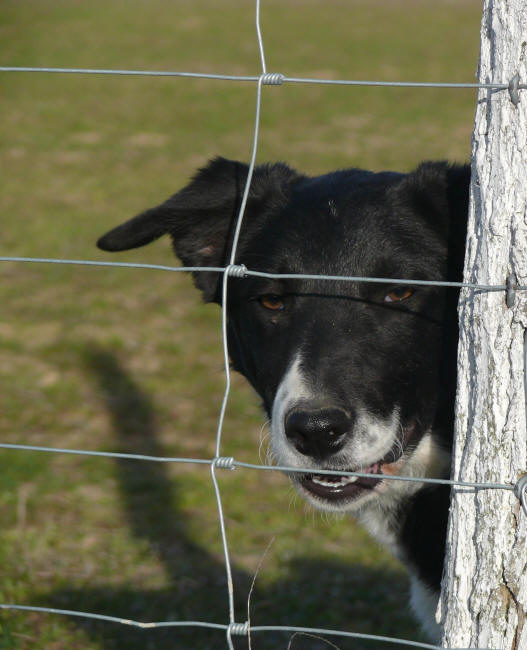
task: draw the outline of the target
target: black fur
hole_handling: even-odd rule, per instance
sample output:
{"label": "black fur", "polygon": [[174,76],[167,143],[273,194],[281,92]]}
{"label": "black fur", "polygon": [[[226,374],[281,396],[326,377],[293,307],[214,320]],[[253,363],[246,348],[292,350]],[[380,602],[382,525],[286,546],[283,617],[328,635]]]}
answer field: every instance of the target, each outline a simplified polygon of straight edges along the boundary
{"label": "black fur", "polygon": [[[410,458],[426,434],[434,449],[449,454],[452,442],[457,336],[457,290],[414,286],[412,294],[393,301],[392,297],[405,293],[395,285],[307,280],[268,280],[249,277],[229,280],[228,326],[230,353],[234,367],[245,375],[262,398],[265,410],[271,416],[278,390],[296,354],[301,361],[302,382],[310,387],[312,397],[294,400],[277,428],[278,450],[286,450],[300,467],[359,470],[362,465],[349,461],[358,442],[372,435],[380,446],[376,427],[365,433],[366,416],[376,422],[388,422],[397,416],[400,430],[396,444],[383,458],[371,460],[370,472]],[[469,167],[427,161],[410,174],[373,173],[357,169],[344,170],[313,178],[299,173],[280,163],[255,168],[235,262],[260,271],[443,280],[461,280],[468,201]],[[218,158],[197,174],[190,184],[156,208],[148,210],[102,237],[97,244],[106,251],[124,250],[149,243],[164,234],[172,236],[175,253],[186,266],[223,266],[228,263],[232,239],[248,168],[245,164]],[[448,489],[426,486],[396,497],[386,512],[389,530],[396,540],[395,549],[422,583],[438,591],[441,577],[449,495]],[[324,499],[325,488],[312,484],[313,474],[293,479],[312,490],[309,496],[314,503],[352,509],[357,496],[375,500],[380,484],[366,481],[347,488],[346,499]],[[221,274],[197,272],[194,279],[205,300],[221,303]],[[425,467],[426,471],[448,477],[448,463],[444,468]]]}

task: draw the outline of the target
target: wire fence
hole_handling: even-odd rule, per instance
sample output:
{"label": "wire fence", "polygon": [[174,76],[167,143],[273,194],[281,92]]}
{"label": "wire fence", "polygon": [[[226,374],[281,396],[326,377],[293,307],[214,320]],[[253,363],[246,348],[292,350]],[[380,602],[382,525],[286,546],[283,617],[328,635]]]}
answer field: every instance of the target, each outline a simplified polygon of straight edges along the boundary
{"label": "wire fence", "polygon": [[[261,69],[261,75],[228,75],[167,71],[0,66],[0,72],[111,75],[193,78],[227,81],[252,82],[257,86],[252,152],[245,186],[239,211],[228,265],[224,267],[183,267],[123,262],[0,256],[0,262],[60,264],[114,267],[171,272],[215,272],[222,275],[222,317],[221,321],[225,379],[225,387],[217,424],[214,458],[162,457],[128,453],[118,453],[28,445],[0,443],[3,449],[124,459],[148,462],[199,464],[209,466],[217,507],[227,581],[228,623],[215,623],[204,621],[156,621],[146,622],[88,612],[6,603],[0,604],[0,610],[14,610],[54,614],[122,624],[143,629],[197,627],[225,631],[228,648],[234,650],[232,635],[239,635],[251,638],[251,634],[271,631],[313,635],[335,636],[435,650],[440,650],[440,646],[404,639],[339,630],[289,626],[252,626],[249,621],[236,622],[231,562],[221,494],[216,475],[216,468],[233,470],[243,468],[252,470],[309,473],[359,477],[454,486],[470,489],[498,489],[512,491],[519,500],[527,517],[527,472],[518,480],[512,480],[508,483],[470,482],[451,479],[438,479],[330,470],[299,468],[246,463],[221,455],[222,431],[231,388],[231,378],[227,337],[227,300],[230,277],[261,277],[275,279],[314,279],[323,281],[389,283],[453,288],[487,292],[505,292],[507,304],[513,303],[515,291],[527,291],[527,286],[517,285],[510,276],[504,284],[485,284],[377,277],[274,273],[255,271],[235,263],[238,243],[256,160],[258,147],[263,85],[279,85],[291,83],[353,86],[369,86],[419,88],[487,89],[498,92],[506,90],[515,106],[519,100],[519,91],[527,89],[527,84],[522,84],[518,75],[506,83],[470,83],[394,82],[363,80],[335,80],[291,77],[267,71],[264,46],[260,25],[260,0],[255,0],[255,20]],[[527,386],[527,362],[523,367]],[[527,336],[524,350],[527,361]],[[477,650],[473,649],[449,649],[454,650]]]}

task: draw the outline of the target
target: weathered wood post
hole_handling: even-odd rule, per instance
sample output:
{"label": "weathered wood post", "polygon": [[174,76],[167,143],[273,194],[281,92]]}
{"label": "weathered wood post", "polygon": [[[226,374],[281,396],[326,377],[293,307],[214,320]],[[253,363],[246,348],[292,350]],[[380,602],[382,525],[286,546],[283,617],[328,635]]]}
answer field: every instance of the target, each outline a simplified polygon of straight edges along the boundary
{"label": "weathered wood post", "polygon": [[[527,91],[517,87],[527,82],[527,3],[523,0],[483,0],[479,78],[480,83],[511,83],[508,91],[483,89],[479,92],[473,137],[471,199],[464,275],[465,281],[483,284],[527,284]],[[458,358],[458,391],[453,477],[469,481],[515,482],[527,467],[527,443],[524,374],[524,333],[527,326],[527,291],[509,292],[508,305],[505,292],[463,290],[460,297],[460,340]],[[527,517],[513,493],[508,491],[454,488],[447,544],[447,556],[441,603],[438,614],[444,625],[442,647],[527,650]]]}

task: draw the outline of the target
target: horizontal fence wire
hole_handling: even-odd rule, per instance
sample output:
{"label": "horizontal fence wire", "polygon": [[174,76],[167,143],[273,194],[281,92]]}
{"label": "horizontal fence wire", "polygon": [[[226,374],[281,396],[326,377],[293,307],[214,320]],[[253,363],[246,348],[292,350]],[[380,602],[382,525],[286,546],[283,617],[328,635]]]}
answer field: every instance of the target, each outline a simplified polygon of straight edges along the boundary
{"label": "horizontal fence wire", "polygon": [[195,627],[221,630],[227,633],[242,635],[246,635],[250,629],[250,633],[269,632],[278,632],[299,634],[337,636],[386,643],[391,643],[432,650],[479,650],[474,648],[449,649],[426,643],[408,640],[396,639],[391,637],[343,631],[328,630],[323,628],[314,628],[294,626],[285,626],[261,625],[248,627],[248,624],[233,624],[229,625],[204,621],[160,621],[144,622],[132,619],[73,610],[9,604],[0,604],[0,610],[16,610],[50,614],[57,614],[125,625],[142,629]]}
{"label": "horizontal fence wire", "polygon": [[[173,77],[258,83],[262,78],[265,85],[267,74],[268,83],[272,85],[278,85],[285,83],[373,87],[464,89],[472,89],[507,90],[511,88],[511,82],[503,83],[451,82],[424,82],[373,80],[330,79],[299,77],[291,77],[277,73],[270,73],[269,75],[265,72],[261,75],[240,75],[218,74],[194,72],[109,69],[64,68],[58,67],[38,67],[0,66],[0,72],[75,74],[92,75],[136,76],[159,77]],[[518,83],[515,87],[519,90],[527,89],[527,85]]]}
{"label": "horizontal fence wire", "polygon": [[332,470],[304,467],[303,468],[286,466],[257,464],[238,461],[232,457],[223,457],[219,456],[209,459],[181,457],[165,457],[119,452],[110,452],[28,445],[5,443],[0,443],[0,449],[29,451],[101,457],[164,463],[178,463],[212,465],[226,469],[232,469],[241,468],[257,470],[306,475],[310,474],[365,478],[377,478],[392,481],[399,481],[482,489],[501,489],[513,491],[517,490],[520,483],[474,482],[449,479],[395,475],[387,475],[380,473],[366,473],[358,471]]}
{"label": "horizontal fence wire", "polygon": [[[0,66],[0,72],[167,77],[173,77],[257,83],[257,88],[254,130],[250,165],[235,229],[229,265],[224,267],[182,267],[124,262],[0,256],[0,262],[58,264],[125,268],[174,272],[211,273],[223,274],[222,293],[223,305],[227,305],[229,280],[233,277],[256,277],[274,279],[315,280],[338,282],[363,282],[468,289],[483,291],[525,291],[527,287],[508,283],[501,285],[400,278],[386,278],[313,274],[272,273],[248,269],[235,263],[238,242],[257,153],[263,85],[279,85],[287,83],[374,87],[467,89],[508,90],[512,99],[518,97],[518,91],[526,89],[527,85],[519,83],[518,75],[507,83],[459,83],[326,79],[291,77],[278,73],[267,73],[263,40],[260,25],[260,0],[255,0],[255,21],[261,67],[261,75],[232,75],[169,71],[101,69],[42,67]],[[0,610],[16,610],[65,615],[115,623],[146,629],[165,627],[199,627],[225,631],[228,648],[234,650],[231,635],[246,635],[269,631],[344,637],[438,650],[440,646],[403,639],[328,629],[288,626],[251,626],[249,622],[239,623],[235,622],[234,594],[230,556],[220,490],[215,473],[216,468],[229,469],[243,468],[253,470],[293,473],[364,477],[455,486],[470,489],[499,489],[514,491],[527,514],[527,480],[524,476],[516,483],[471,482],[454,480],[289,467],[247,463],[221,456],[221,440],[224,420],[230,392],[230,370],[227,340],[227,315],[225,306],[222,310],[222,333],[225,379],[225,389],[219,416],[216,437],[216,456],[211,459],[166,457],[2,443],[1,449],[83,455],[139,461],[169,463],[185,463],[209,466],[216,500],[226,570],[229,624],[200,621],[176,621],[142,622],[126,618],[78,611],[13,604],[0,604]]]}
{"label": "horizontal fence wire", "polygon": [[[418,286],[427,286],[451,288],[465,288],[490,292],[506,291],[511,288],[506,284],[487,284],[433,280],[360,276],[349,276],[318,274],[275,273],[251,270],[243,265],[231,265],[227,267],[181,267],[129,262],[110,262],[94,260],[84,260],[20,257],[0,256],[0,262],[27,263],[41,263],[89,266],[132,268],[147,270],[157,270],[173,272],[210,273],[225,273],[241,277],[256,277],[268,279],[317,280],[322,281],[391,284],[402,284]],[[521,285],[512,285],[513,291],[527,291],[527,286]]]}

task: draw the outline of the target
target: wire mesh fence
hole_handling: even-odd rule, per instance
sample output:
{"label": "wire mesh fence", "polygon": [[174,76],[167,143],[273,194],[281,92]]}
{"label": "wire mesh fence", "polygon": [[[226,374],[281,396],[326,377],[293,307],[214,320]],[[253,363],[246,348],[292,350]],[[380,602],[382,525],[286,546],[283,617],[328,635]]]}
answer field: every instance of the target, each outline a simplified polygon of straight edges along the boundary
{"label": "wire mesh fence", "polygon": [[[440,646],[408,640],[341,630],[288,626],[252,626],[249,621],[236,621],[230,551],[221,492],[215,470],[242,468],[259,471],[299,472],[305,474],[309,469],[241,462],[233,457],[222,456],[222,433],[231,390],[231,376],[227,338],[229,280],[233,277],[242,278],[250,276],[289,279],[314,279],[324,281],[386,283],[447,287],[477,291],[504,292],[508,299],[517,291],[527,291],[527,286],[516,285],[509,278],[505,284],[483,284],[377,277],[294,274],[276,274],[252,270],[236,263],[236,255],[258,149],[263,86],[293,83],[350,86],[370,86],[426,88],[488,89],[499,92],[508,91],[512,103],[517,103],[519,91],[527,88],[517,76],[502,83],[469,83],[393,82],[365,80],[335,80],[293,77],[280,73],[269,73],[267,69],[264,46],[260,25],[260,0],[255,0],[255,22],[261,70],[260,75],[226,75],[170,71],[28,67],[1,66],[0,73],[41,73],[177,77],[236,82],[250,82],[256,84],[253,139],[248,174],[237,219],[228,265],[224,267],[175,267],[163,265],[85,260],[0,256],[0,261],[8,263],[38,263],[114,267],[169,272],[215,272],[222,275],[222,335],[225,381],[224,393],[217,422],[214,458],[170,457],[17,444],[0,443],[0,448],[13,450],[125,459],[146,462],[198,464],[209,466],[217,508],[227,584],[228,620],[223,624],[204,621],[154,621],[146,622],[95,613],[8,603],[0,604],[2,610],[35,611],[116,623],[146,629],[166,627],[198,627],[222,630],[225,634],[228,647],[233,650],[232,635],[248,637],[250,643],[251,635],[271,631],[345,637],[406,646],[433,649]],[[527,476],[505,483],[487,483],[378,474],[316,469],[312,473],[438,484],[478,489],[498,489],[512,491],[520,501],[527,515]]]}

